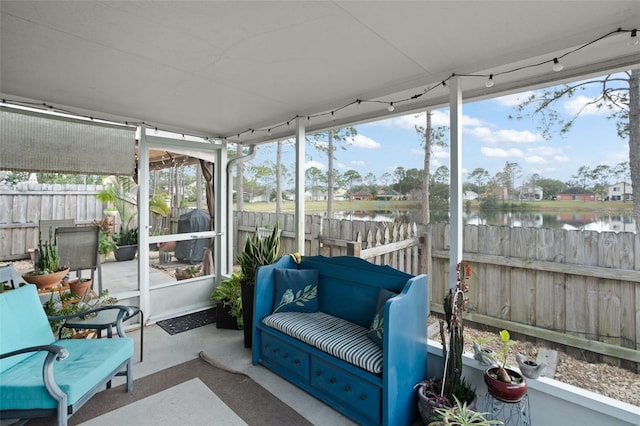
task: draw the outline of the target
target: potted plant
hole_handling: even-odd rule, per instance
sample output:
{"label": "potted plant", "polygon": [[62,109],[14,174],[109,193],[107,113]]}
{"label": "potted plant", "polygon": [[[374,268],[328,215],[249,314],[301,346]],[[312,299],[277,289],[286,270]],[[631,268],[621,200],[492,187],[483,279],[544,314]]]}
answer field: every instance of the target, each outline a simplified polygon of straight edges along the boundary
{"label": "potted plant", "polygon": [[183,268],[176,268],[175,274],[176,280],[182,280],[196,277],[201,276],[202,272],[201,269],[201,265],[190,265]]}
{"label": "potted plant", "polygon": [[60,265],[60,261],[58,249],[53,237],[53,230],[49,230],[49,240],[43,243],[41,237],[40,239],[36,256],[36,266],[34,271],[25,273],[22,276],[25,281],[29,283],[34,284],[40,289],[46,289],[58,286],[62,280],[69,272],[69,267]]}
{"label": "potted plant", "polygon": [[[57,317],[77,314],[101,307],[117,303],[117,299],[109,295],[108,290],[104,290],[101,294],[96,297],[91,297],[89,292],[81,297],[68,291],[60,295],[56,292],[52,292],[50,298],[43,306],[44,311],[48,317]],[[55,336],[60,336],[61,338],[82,337],[86,337],[86,334],[78,335],[68,328],[63,327],[65,319],[49,319],[50,326]]]}
{"label": "potted plant", "polygon": [[467,262],[461,261],[457,266],[457,280],[456,287],[450,290],[444,301],[444,310],[447,323],[448,339],[445,335],[445,328],[444,321],[440,320],[440,337],[441,335],[444,366],[443,377],[424,380],[416,385],[418,392],[418,407],[424,423],[428,424],[434,416],[434,408],[452,408],[456,398],[468,406],[474,407],[476,398],[475,389],[470,386],[462,376],[462,357],[464,345],[464,330],[462,315],[466,307],[468,287],[468,280],[471,274],[471,267]]}
{"label": "potted plant", "polygon": [[515,342],[511,340],[508,330],[500,330],[499,335],[500,349],[495,354],[495,360],[497,364],[486,369],[484,375],[484,380],[487,385],[488,391],[490,394],[499,400],[510,403],[514,403],[520,401],[527,391],[527,384],[524,376],[517,371],[507,367],[506,361],[510,348]]}
{"label": "potted plant", "polygon": [[236,329],[238,330],[243,328],[242,301],[241,288],[242,276],[242,272],[238,271],[232,273],[230,278],[222,281],[221,285],[215,288],[210,297],[217,302],[216,311],[216,327],[226,329]]}
{"label": "potted plant", "polygon": [[271,264],[280,256],[280,232],[277,223],[269,236],[261,237],[257,232],[252,236],[247,237],[246,243],[243,252],[241,252],[238,258],[242,274],[242,281],[241,286],[242,294],[244,342],[245,348],[251,348],[252,338],[253,310],[253,303],[255,280],[255,274],[258,267]]}
{"label": "potted plant", "polygon": [[134,191],[135,187],[135,183],[132,178],[124,176],[118,176],[116,177],[110,177],[105,187],[96,194],[96,198],[100,201],[114,207],[120,217],[121,222],[120,231],[113,236],[113,240],[116,245],[113,253],[117,261],[134,259],[137,250],[138,238],[138,229],[132,227],[132,222],[137,214],[135,201],[135,197],[131,195]]}
{"label": "potted plant", "polygon": [[504,422],[497,420],[487,420],[485,416],[489,413],[480,413],[470,409],[466,403],[462,403],[459,399],[454,396],[455,404],[453,407],[439,408],[435,408],[434,411],[441,419],[430,423],[429,426],[453,425],[460,426],[472,425],[477,426],[502,425]]}
{"label": "potted plant", "polygon": [[[165,226],[167,219],[171,212],[170,203],[170,197],[166,192],[158,191],[149,199],[149,209],[151,213],[155,213],[161,217],[160,223],[153,227],[149,234],[151,236],[164,235],[169,233],[169,228]],[[158,251],[159,248],[157,243],[149,243],[149,251]]]}
{"label": "potted plant", "polygon": [[70,293],[78,297],[83,297],[91,287],[92,283],[92,279],[88,278],[79,278],[68,281]]}
{"label": "potted plant", "polygon": [[114,256],[117,261],[124,261],[131,260],[134,258],[137,251],[138,243],[138,228],[127,229],[123,227],[120,232],[114,235],[114,244],[115,242]]}

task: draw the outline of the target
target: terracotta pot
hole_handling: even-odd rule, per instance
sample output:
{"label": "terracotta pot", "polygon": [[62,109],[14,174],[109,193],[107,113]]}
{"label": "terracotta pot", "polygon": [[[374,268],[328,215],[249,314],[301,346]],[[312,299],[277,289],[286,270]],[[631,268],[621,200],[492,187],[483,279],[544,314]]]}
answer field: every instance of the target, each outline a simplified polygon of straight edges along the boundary
{"label": "terracotta pot", "polygon": [[484,374],[484,380],[487,386],[489,393],[497,399],[509,403],[514,403],[520,401],[527,391],[527,384],[525,378],[517,371],[507,368],[506,370],[508,374],[512,379],[511,383],[503,382],[495,378],[496,372],[499,368],[494,366],[487,369]]}
{"label": "terracotta pot", "polygon": [[22,274],[22,278],[28,283],[36,285],[38,289],[48,289],[53,288],[58,286],[62,280],[69,272],[69,268],[61,271],[42,275],[30,275],[30,271],[29,273]]}
{"label": "terracotta pot", "polygon": [[83,297],[87,291],[91,288],[92,283],[92,279],[86,279],[82,281],[78,280],[73,280],[68,282],[70,289],[70,291],[79,297]]}

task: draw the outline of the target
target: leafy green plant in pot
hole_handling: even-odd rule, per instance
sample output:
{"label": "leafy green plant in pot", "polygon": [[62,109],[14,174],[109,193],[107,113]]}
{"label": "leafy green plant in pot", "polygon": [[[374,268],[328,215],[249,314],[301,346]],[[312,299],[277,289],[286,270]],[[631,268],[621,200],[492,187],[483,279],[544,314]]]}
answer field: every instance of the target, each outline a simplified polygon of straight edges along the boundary
{"label": "leafy green plant in pot", "polygon": [[434,408],[452,408],[456,398],[473,409],[475,405],[476,397],[475,389],[468,384],[462,375],[462,357],[464,345],[464,330],[462,315],[466,307],[468,287],[468,280],[471,274],[471,266],[466,262],[462,261],[457,266],[457,280],[456,287],[450,290],[444,301],[444,307],[448,336],[445,336],[445,326],[444,321],[440,320],[440,333],[442,344],[444,366],[442,378],[431,378],[424,380],[416,385],[419,397],[418,408],[425,424],[429,423],[434,416]]}
{"label": "leafy green plant in pot", "polygon": [[260,237],[257,231],[254,235],[247,238],[243,252],[239,254],[238,259],[243,277],[241,286],[242,292],[244,343],[245,348],[251,348],[252,338],[253,310],[253,300],[255,289],[255,275],[258,267],[271,264],[281,255],[280,250],[280,233],[278,225],[276,223],[270,235],[263,238]]}
{"label": "leafy green plant in pot", "polygon": [[114,234],[114,243],[117,245],[114,251],[114,255],[117,261],[122,261],[131,260],[134,258],[137,251],[138,237],[138,228],[128,229],[122,228],[118,234]]}
{"label": "leafy green plant in pot", "polygon": [[470,409],[466,403],[462,403],[458,398],[454,396],[455,403],[453,407],[439,408],[434,409],[435,414],[439,416],[440,420],[429,423],[429,426],[451,425],[462,426],[470,425],[479,426],[502,425],[504,422],[497,420],[487,420],[485,416],[489,413],[480,413]]}
{"label": "leafy green plant in pot", "polygon": [[527,384],[523,375],[517,371],[512,369],[507,366],[507,357],[511,347],[515,342],[511,339],[508,330],[501,330],[499,334],[500,349],[494,353],[496,365],[486,369],[484,375],[484,380],[491,395],[500,400],[505,402],[514,403],[520,401],[527,391]]}
{"label": "leafy green plant in pot", "polygon": [[237,271],[232,273],[229,279],[223,280],[220,286],[216,287],[210,297],[217,302],[216,311],[216,327],[226,329],[243,329],[242,300],[241,282],[243,277],[241,271]]}
{"label": "leafy green plant in pot", "polygon": [[[130,260],[134,258],[137,250],[138,238],[138,229],[131,226],[133,220],[137,214],[137,206],[135,200],[135,183],[131,177],[123,176],[109,177],[103,189],[96,194],[96,198],[100,201],[114,207],[120,217],[121,223],[120,232],[114,235],[114,242],[116,246],[114,253],[116,260]],[[136,246],[133,248],[129,247],[123,249],[124,246]]]}
{"label": "leafy green plant in pot", "polygon": [[56,287],[69,272],[69,267],[66,265],[61,265],[58,249],[53,236],[53,228],[49,233],[49,240],[43,243],[41,236],[39,240],[38,249],[36,256],[36,266],[34,271],[23,274],[22,276],[25,281],[29,283],[34,284],[40,289],[44,289]]}

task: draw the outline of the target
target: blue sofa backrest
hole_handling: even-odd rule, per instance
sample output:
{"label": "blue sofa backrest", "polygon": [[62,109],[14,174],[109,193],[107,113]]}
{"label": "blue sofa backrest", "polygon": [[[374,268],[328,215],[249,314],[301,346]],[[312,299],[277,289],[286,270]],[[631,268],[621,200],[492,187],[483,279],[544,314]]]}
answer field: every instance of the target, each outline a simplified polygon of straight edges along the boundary
{"label": "blue sofa backrest", "polygon": [[296,266],[300,269],[317,269],[319,273],[318,300],[319,310],[325,313],[345,319],[365,327],[369,327],[375,312],[379,288],[384,288],[397,293],[401,292],[407,282],[413,276],[387,266],[376,265],[362,259],[348,256],[329,257],[319,256],[302,257],[302,263]]}
{"label": "blue sofa backrest", "polygon": [[[0,294],[0,353],[4,354],[12,351],[30,346],[47,345],[54,342],[55,338],[37,292],[36,285],[28,284],[14,290],[6,291]],[[7,358],[0,360],[0,372],[4,371],[35,353],[32,352]]]}

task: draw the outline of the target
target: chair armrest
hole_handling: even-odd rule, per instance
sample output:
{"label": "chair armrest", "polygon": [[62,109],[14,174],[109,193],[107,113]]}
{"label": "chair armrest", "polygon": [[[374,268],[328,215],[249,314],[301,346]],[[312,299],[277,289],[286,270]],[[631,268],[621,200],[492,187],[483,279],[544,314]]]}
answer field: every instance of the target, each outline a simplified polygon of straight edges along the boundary
{"label": "chair armrest", "polygon": [[63,360],[67,358],[69,354],[66,348],[58,345],[40,345],[38,346],[33,346],[24,348],[4,354],[0,354],[0,359],[8,358],[9,357],[26,353],[32,352],[47,351],[51,354],[53,354],[58,361]]}
{"label": "chair armrest", "polygon": [[66,406],[67,396],[57,384],[54,377],[53,370],[53,360],[61,361],[65,359],[70,355],[67,349],[58,345],[41,345],[37,346],[28,347],[0,355],[0,359],[6,358],[17,355],[32,352],[46,351],[48,352],[43,364],[42,371],[42,375],[45,387],[47,391],[58,403],[58,405]]}

